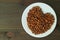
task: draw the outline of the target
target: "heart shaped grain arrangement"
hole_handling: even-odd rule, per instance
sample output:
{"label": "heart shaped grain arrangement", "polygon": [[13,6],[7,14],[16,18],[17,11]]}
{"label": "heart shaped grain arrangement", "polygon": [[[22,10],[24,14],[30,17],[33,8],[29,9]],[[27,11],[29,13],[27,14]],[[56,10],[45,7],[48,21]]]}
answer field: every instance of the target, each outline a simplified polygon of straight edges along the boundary
{"label": "heart shaped grain arrangement", "polygon": [[33,8],[29,10],[27,18],[27,23],[29,28],[32,32],[32,33],[36,34],[40,34],[45,32],[50,29],[54,21],[54,16],[50,13],[43,13],[42,9],[38,6],[37,6],[33,7]]}

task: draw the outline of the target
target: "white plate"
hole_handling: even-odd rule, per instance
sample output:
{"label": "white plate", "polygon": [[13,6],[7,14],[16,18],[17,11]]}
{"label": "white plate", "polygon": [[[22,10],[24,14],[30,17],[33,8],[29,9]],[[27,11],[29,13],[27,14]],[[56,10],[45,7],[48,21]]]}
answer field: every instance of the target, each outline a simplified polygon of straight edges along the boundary
{"label": "white plate", "polygon": [[[38,38],[46,37],[47,36],[52,33],[56,26],[57,20],[56,14],[52,7],[44,3],[38,2],[39,3],[34,3],[28,6],[24,11],[22,15],[22,20],[21,18],[22,24],[22,25],[24,29],[26,32],[27,33],[32,36]],[[55,20],[52,26],[49,30],[44,33],[36,35],[33,33],[32,33],[27,24],[27,17],[29,10],[33,8],[34,7],[36,6],[38,6],[43,9],[41,10],[45,13],[49,12],[50,13],[54,16]]]}

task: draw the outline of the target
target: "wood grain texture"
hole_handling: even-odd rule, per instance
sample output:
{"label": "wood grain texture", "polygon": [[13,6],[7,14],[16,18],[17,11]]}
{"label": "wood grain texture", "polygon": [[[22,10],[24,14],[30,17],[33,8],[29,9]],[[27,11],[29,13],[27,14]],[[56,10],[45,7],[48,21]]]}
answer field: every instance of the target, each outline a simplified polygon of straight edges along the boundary
{"label": "wood grain texture", "polygon": [[20,16],[18,12],[18,4],[13,4],[7,3],[9,4],[5,3],[0,3],[0,29],[17,29],[20,25]]}
{"label": "wood grain texture", "polygon": [[[20,5],[20,3],[18,4],[18,2],[17,3],[13,1],[11,2],[6,1],[6,2],[2,1],[2,2],[0,1],[1,3],[0,3],[0,32],[14,31],[13,32],[16,32],[15,35],[17,35],[10,40],[60,40],[60,0],[41,0],[40,2],[43,2],[49,4],[55,11],[56,12],[57,18],[58,18],[57,25],[55,29],[54,32],[51,33],[49,36],[43,38],[34,38],[34,37],[32,37],[25,32],[24,29],[22,28],[22,24],[21,24],[21,17],[24,10],[29,4],[24,6],[24,5]],[[24,2],[21,3],[22,4],[22,3],[24,4]],[[33,3],[32,1],[31,3]],[[36,1],[35,1],[36,2]],[[7,3],[6,2],[7,2]],[[0,38],[1,38],[1,37]]]}
{"label": "wood grain texture", "polygon": [[0,0],[0,2],[7,3],[17,3],[23,1],[21,0]]}

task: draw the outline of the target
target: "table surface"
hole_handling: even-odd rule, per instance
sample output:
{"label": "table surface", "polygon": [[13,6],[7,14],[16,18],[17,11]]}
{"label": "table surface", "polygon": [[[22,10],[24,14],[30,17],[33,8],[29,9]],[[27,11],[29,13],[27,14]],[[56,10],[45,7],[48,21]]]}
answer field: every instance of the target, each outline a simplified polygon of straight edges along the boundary
{"label": "table surface", "polygon": [[14,34],[17,34],[16,37],[15,37],[10,40],[60,40],[60,0],[43,0],[40,2],[43,2],[49,4],[51,7],[52,5],[52,7],[55,11],[57,16],[58,22],[57,20],[57,25],[55,29],[49,36],[42,38],[36,38],[32,37],[26,33],[22,27],[21,21],[21,17],[24,10],[24,9],[29,5],[25,6],[21,4],[17,2],[19,1],[15,2],[17,1],[13,2],[15,1],[11,2],[6,2],[2,1],[0,4],[0,32],[4,32],[11,31],[16,32],[17,31],[19,32]]}

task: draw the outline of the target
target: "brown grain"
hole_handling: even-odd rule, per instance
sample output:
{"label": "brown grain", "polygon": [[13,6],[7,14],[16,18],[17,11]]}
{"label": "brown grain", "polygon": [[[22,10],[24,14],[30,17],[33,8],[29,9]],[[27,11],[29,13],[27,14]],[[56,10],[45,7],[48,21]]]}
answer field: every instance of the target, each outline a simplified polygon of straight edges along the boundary
{"label": "brown grain", "polygon": [[27,22],[28,26],[32,32],[32,33],[36,34],[40,34],[45,32],[50,29],[54,21],[54,16],[53,15],[49,13],[44,13],[46,14],[43,13],[41,8],[39,6],[35,6],[37,7],[34,7],[31,9],[30,10],[28,13]]}

